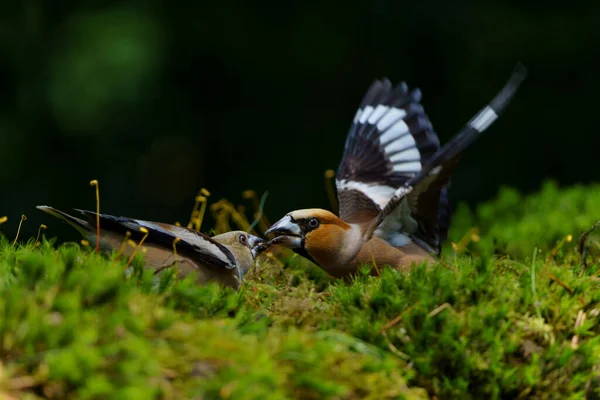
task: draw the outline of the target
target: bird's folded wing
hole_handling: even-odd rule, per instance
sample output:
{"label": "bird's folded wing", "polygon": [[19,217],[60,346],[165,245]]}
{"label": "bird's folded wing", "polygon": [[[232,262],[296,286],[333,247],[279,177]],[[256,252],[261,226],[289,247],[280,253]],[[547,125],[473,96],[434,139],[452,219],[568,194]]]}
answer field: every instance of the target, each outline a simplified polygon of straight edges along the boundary
{"label": "bird's folded wing", "polygon": [[[231,270],[237,267],[235,258],[229,249],[206,235],[184,227],[167,224],[113,216],[100,213],[100,224],[101,230],[107,230],[124,235],[127,231],[131,232],[132,240],[140,241],[145,234],[139,228],[144,228],[149,231],[144,243],[150,243],[170,251],[173,249],[174,241],[179,238],[176,247],[178,253],[184,254],[197,262],[210,268]],[[91,225],[96,226],[96,213],[89,211],[76,209],[85,215]]]}

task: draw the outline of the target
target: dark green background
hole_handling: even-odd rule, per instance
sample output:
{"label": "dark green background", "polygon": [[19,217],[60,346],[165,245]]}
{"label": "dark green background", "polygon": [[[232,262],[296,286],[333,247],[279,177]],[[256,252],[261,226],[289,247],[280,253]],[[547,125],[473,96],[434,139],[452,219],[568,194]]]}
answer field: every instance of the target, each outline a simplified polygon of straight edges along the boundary
{"label": "dark green background", "polygon": [[28,216],[24,234],[33,236],[40,222],[50,226],[48,235],[69,232],[33,208],[36,204],[93,209],[96,201],[88,180],[99,179],[103,212],[153,220],[185,222],[199,187],[210,189],[213,201],[223,197],[240,203],[243,189],[270,190],[266,211],[272,221],[290,209],[329,206],[323,186],[323,170],[337,167],[350,121],[363,94],[373,79],[385,76],[422,89],[424,105],[443,143],[447,140],[501,88],[518,59],[527,66],[531,74],[505,115],[469,150],[454,178],[452,200],[473,203],[492,197],[501,185],[512,185],[525,192],[537,189],[546,177],[564,184],[595,181],[600,174],[597,160],[600,146],[599,117],[600,1],[559,3],[488,0],[478,2],[441,0],[416,2],[389,1],[301,2],[207,2],[105,1],[49,2],[30,0],[1,3],[0,15],[0,215],[10,216],[2,231],[12,238],[21,212]]}

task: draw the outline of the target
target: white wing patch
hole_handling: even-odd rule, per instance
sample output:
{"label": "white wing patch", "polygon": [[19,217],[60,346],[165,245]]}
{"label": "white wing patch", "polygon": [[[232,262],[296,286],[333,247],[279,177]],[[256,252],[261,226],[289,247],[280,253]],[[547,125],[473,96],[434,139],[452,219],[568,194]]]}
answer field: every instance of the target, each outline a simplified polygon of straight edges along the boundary
{"label": "white wing patch", "polygon": [[[416,148],[412,147],[393,155],[390,159],[393,163],[405,160],[420,160],[420,154],[419,152]],[[419,164],[419,171],[420,169],[420,162],[416,162]]]}
{"label": "white wing patch", "polygon": [[409,127],[403,119],[407,115],[406,111],[400,108],[392,107],[381,105],[377,105],[376,107],[368,106],[358,110],[354,118],[354,123],[358,123],[363,124],[367,123],[372,125],[376,124],[377,128],[381,133],[379,138],[379,142],[384,148],[384,150],[393,165],[393,170],[397,172],[410,174],[419,172],[422,168],[420,160],[421,156],[414,138],[410,133]]}
{"label": "white wing patch", "polygon": [[422,166],[420,162],[418,161],[414,161],[412,162],[402,162],[397,164],[393,166],[394,171],[398,172],[402,172],[411,173],[418,172],[421,170]]}
{"label": "white wing patch", "polygon": [[377,123],[377,127],[380,131],[384,131],[388,128],[395,122],[403,118],[408,114],[402,109],[397,108],[393,108],[383,116]]}
{"label": "white wing patch", "polygon": [[[410,149],[415,149],[416,142],[412,136],[408,132],[408,127],[405,135],[400,137],[384,147],[387,154],[391,153],[405,150]],[[385,143],[382,136],[380,140]],[[385,134],[391,131],[388,130]],[[417,152],[419,155],[418,149]]]}
{"label": "white wing patch", "polygon": [[383,132],[380,137],[380,143],[385,144],[392,142],[401,138],[409,134],[409,129],[406,123],[402,120],[398,120],[397,122],[392,125]]}
{"label": "white wing patch", "polygon": [[389,108],[388,106],[378,105],[368,119],[368,124],[373,124],[377,122],[381,117]]}
{"label": "white wing patch", "polygon": [[375,109],[371,106],[366,106],[364,110],[362,112],[359,118],[359,122],[362,124],[364,124],[367,120],[368,118],[374,110]]}
{"label": "white wing patch", "polygon": [[386,185],[376,185],[353,181],[349,181],[344,179],[345,180],[336,180],[336,186],[338,191],[346,189],[352,189],[357,190],[363,193],[382,209],[387,204],[394,194],[394,188]]}

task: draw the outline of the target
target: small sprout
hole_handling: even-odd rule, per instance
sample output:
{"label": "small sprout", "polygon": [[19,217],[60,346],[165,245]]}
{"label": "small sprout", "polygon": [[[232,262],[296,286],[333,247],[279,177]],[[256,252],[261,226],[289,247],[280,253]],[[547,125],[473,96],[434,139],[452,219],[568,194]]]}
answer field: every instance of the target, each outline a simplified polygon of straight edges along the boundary
{"label": "small sprout", "polygon": [[8,219],[7,216],[2,216],[4,217],[0,217],[0,224],[6,223]]}
{"label": "small sprout", "polygon": [[565,243],[570,243],[572,240],[572,236],[573,235],[569,234],[563,238],[553,249],[549,255],[546,260],[546,262],[548,262],[553,259],[564,244]]}
{"label": "small sprout", "polygon": [[194,229],[199,232],[205,212],[207,201],[207,197],[210,196],[210,192],[207,189],[203,188],[199,192],[199,194],[195,198],[195,203],[191,215],[190,219],[187,226],[188,229]]}
{"label": "small sprout", "polygon": [[198,215],[196,230],[198,232],[199,232],[202,224],[204,215],[205,215],[207,202],[207,197],[203,196],[201,196],[202,200],[201,201],[201,206]]}
{"label": "small sprout", "polygon": [[80,242],[83,246],[88,247],[90,246],[90,244],[87,240],[83,239]]}
{"label": "small sprout", "polygon": [[188,223],[187,226],[188,229],[192,229],[194,225],[194,219],[198,214],[199,200],[197,196],[195,199],[195,203]]}
{"label": "small sprout", "polygon": [[37,236],[35,241],[35,245],[33,246],[37,246],[40,245],[39,239],[41,234],[41,231],[47,229],[47,226],[45,224],[41,224],[38,230]]}
{"label": "small sprout", "polygon": [[90,182],[90,186],[94,186],[95,187],[96,197],[96,254],[100,253],[99,252],[100,242],[100,204],[99,189],[99,185],[98,180],[91,180]]}
{"label": "small sprout", "polygon": [[452,249],[456,253],[463,251],[467,247],[469,243],[473,242],[476,243],[480,241],[479,230],[477,227],[471,227],[467,232],[458,242],[459,243],[451,242]]}
{"label": "small sprout", "polygon": [[198,233],[199,229],[200,231],[201,221],[199,217],[195,217],[194,219],[193,217],[193,227]]}
{"label": "small sprout", "polygon": [[377,274],[377,276],[381,277],[381,274],[379,269],[377,265],[374,257],[374,253],[372,253],[372,264]]}
{"label": "small sprout", "polygon": [[21,228],[23,221],[27,220],[27,217],[23,214],[19,223],[17,233],[13,243],[12,246],[13,247],[15,246],[19,236]]}
{"label": "small sprout", "polygon": [[338,212],[338,203],[335,194],[333,180],[335,176],[335,171],[331,169],[327,169],[324,174],[326,191],[333,211],[336,215]]}
{"label": "small sprout", "polygon": [[175,224],[175,226],[181,227],[181,223],[178,221],[176,221]]}
{"label": "small sprout", "polygon": [[178,264],[177,266],[178,260],[176,246],[181,240],[179,237],[175,237],[172,244],[173,248],[174,256],[175,263],[174,264],[175,273],[177,274]]}
{"label": "small sprout", "polygon": [[126,269],[129,267],[135,255],[149,234],[149,231],[144,227],[140,227],[140,232],[145,233],[143,237],[137,245],[129,259],[125,268]]}
{"label": "small sprout", "polygon": [[131,237],[131,233],[130,231],[126,231],[125,235],[120,247],[116,259],[115,257],[115,261],[119,260],[123,252],[124,248],[126,244],[129,240],[130,235]]}

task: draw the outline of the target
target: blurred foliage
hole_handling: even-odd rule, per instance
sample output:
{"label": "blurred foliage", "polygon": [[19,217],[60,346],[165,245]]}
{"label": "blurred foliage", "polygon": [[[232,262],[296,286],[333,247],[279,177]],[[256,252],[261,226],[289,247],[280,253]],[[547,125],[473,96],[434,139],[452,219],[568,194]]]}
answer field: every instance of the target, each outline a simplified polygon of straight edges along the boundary
{"label": "blurred foliage", "polygon": [[[416,266],[407,274],[384,268],[381,277],[370,277],[368,265],[359,276],[347,281],[333,279],[303,258],[282,251],[275,260],[261,255],[239,293],[213,284],[198,288],[191,278],[177,282],[168,274],[156,281],[138,256],[124,275],[125,260],[96,256],[91,249],[69,242],[57,247],[53,240],[13,246],[8,239],[0,238],[0,396],[7,399],[26,398],[274,398],[330,399],[385,398],[596,398],[600,392],[597,366],[600,362],[600,253],[592,251],[587,268],[574,247],[583,225],[597,217],[592,205],[599,188],[579,186],[560,190],[550,181],[536,195],[522,196],[512,189],[503,189],[495,200],[480,206],[473,217],[464,206],[455,218],[451,239],[457,243],[475,225],[482,227],[477,240],[455,250],[447,249],[444,257],[433,267]],[[574,237],[570,243],[559,239],[568,232]]]}
{"label": "blurred foliage", "polygon": [[63,30],[56,49],[56,57],[52,59],[47,92],[48,102],[62,130],[68,135],[80,135],[89,133],[111,136],[111,122],[122,113],[142,106],[146,100],[144,93],[144,88],[154,83],[154,79],[159,72],[162,59],[162,35],[160,25],[153,19],[138,10],[118,8],[113,10],[86,15],[79,15],[71,19]]}
{"label": "blurred foliage", "polygon": [[161,221],[182,220],[198,187],[208,187],[216,196],[237,199],[243,189],[270,190],[267,213],[278,216],[292,209],[327,205],[327,198],[322,189],[322,171],[338,166],[349,125],[362,96],[373,79],[385,76],[423,90],[423,104],[443,143],[499,90],[518,59],[529,68],[530,76],[507,111],[466,154],[453,178],[452,199],[472,204],[492,197],[500,183],[528,193],[536,189],[541,179],[549,177],[564,185],[597,180],[595,162],[599,142],[596,104],[598,59],[591,50],[600,39],[595,18],[600,12],[600,2],[588,0],[568,4],[490,0],[486,2],[457,1],[397,2],[391,0],[332,2],[321,2],[318,6],[297,2],[193,2],[181,7],[151,0],[62,2],[58,4],[34,0],[0,4],[0,210],[11,217],[8,223],[12,230],[22,212],[32,221],[22,228],[32,236],[39,220],[32,208],[39,203],[64,208],[92,208],[85,182],[97,178],[103,186],[103,207],[108,213]]}

